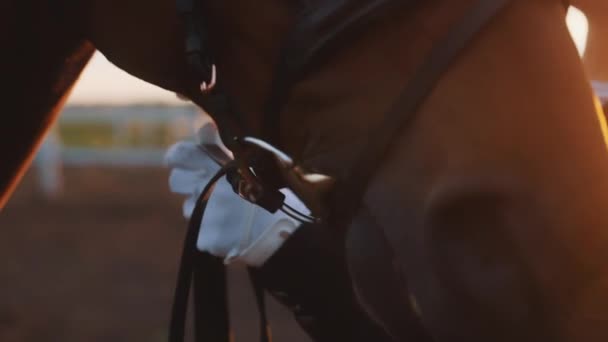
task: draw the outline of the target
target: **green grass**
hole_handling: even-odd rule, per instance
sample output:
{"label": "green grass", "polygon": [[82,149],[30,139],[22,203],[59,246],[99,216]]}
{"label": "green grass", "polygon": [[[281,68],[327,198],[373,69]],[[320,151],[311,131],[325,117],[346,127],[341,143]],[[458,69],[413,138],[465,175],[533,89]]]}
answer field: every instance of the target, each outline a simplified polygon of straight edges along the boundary
{"label": "green grass", "polygon": [[105,147],[112,147],[113,143],[112,125],[108,124],[61,124],[58,128],[62,143],[67,146],[92,147],[104,148]]}
{"label": "green grass", "polygon": [[133,121],[121,127],[114,128],[110,123],[61,123],[58,127],[61,140],[63,145],[68,146],[103,148],[126,147],[138,148],[142,147],[149,148],[163,148],[169,146],[179,138],[172,135],[168,125],[157,123],[146,123]]}

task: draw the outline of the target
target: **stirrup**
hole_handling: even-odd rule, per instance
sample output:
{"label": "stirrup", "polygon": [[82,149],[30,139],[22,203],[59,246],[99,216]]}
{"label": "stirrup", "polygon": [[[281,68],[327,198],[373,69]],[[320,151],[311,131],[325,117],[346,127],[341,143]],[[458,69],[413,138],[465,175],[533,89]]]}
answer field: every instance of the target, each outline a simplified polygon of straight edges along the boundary
{"label": "stirrup", "polygon": [[298,196],[316,218],[322,218],[327,214],[324,210],[324,199],[335,183],[335,179],[327,175],[307,172],[300,166],[287,154],[276,147],[265,141],[257,138],[247,136],[239,139],[241,142],[258,148],[272,154],[279,167],[280,172],[293,192]]}

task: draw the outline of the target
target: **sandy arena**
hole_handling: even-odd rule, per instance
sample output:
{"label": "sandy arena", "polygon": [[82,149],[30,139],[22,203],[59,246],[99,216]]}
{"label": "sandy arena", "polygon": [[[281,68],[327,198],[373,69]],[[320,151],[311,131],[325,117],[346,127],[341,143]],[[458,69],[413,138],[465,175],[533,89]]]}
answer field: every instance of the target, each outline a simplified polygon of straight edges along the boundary
{"label": "sandy arena", "polygon": [[[186,223],[181,216],[181,198],[168,192],[166,169],[68,168],[64,170],[65,185],[63,194],[56,200],[46,199],[37,185],[36,170],[31,170],[0,216],[0,342],[74,342],[78,341],[145,342],[166,341],[168,320],[182,240]],[[254,342],[258,340],[258,317],[246,273],[237,268],[230,273],[231,314],[237,342]],[[309,341],[295,324],[290,313],[271,300],[269,311],[275,341],[303,342]]]}

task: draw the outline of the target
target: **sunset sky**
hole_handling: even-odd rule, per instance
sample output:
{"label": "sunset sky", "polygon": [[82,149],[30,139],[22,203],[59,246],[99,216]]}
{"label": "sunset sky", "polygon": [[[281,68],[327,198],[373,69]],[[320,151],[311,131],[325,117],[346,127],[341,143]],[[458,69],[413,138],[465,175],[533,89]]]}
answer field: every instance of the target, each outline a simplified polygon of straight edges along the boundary
{"label": "sunset sky", "polygon": [[117,105],[135,103],[153,103],[176,104],[183,104],[184,102],[176,98],[175,94],[134,77],[110,63],[101,53],[97,51],[85,69],[68,100],[68,104],[115,104]]}
{"label": "sunset sky", "polygon": [[[112,64],[101,54],[97,52],[85,70],[69,99],[68,104],[110,104],[151,103],[176,104],[183,104],[184,102],[176,98],[175,94],[140,80],[119,69]],[[568,16],[568,23],[580,51],[584,51],[588,29],[586,19],[580,11],[571,9]]]}

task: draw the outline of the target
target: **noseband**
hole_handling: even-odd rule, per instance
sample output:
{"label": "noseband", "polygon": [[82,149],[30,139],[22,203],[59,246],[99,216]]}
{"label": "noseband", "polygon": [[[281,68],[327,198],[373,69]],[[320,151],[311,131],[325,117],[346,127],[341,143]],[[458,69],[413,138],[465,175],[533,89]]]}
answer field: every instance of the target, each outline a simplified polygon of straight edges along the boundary
{"label": "noseband", "polygon": [[[283,48],[266,110],[264,121],[265,132],[262,138],[249,136],[241,113],[236,112],[233,98],[224,88],[220,69],[217,76],[212,52],[208,45],[204,19],[194,0],[177,0],[177,8],[184,25],[186,39],[185,48],[186,58],[193,72],[192,86],[198,96],[196,100],[217,121],[224,143],[233,151],[241,178],[238,182],[253,182],[250,187],[261,189],[262,193],[275,193],[277,189],[267,184],[280,184],[288,186],[309,205],[317,217],[335,225],[346,227],[358,210],[367,185],[382,162],[398,134],[411,122],[420,106],[427,98],[446,71],[483,28],[512,1],[508,0],[478,0],[433,49],[386,114],[379,130],[383,134],[367,136],[367,145],[347,176],[339,180],[325,175],[322,182],[317,182],[288,155],[278,148],[279,117],[289,98],[291,89],[301,78],[304,71],[316,61],[321,54],[371,20],[393,10],[402,10],[416,1],[387,0],[365,1],[323,1],[321,6],[305,10]],[[175,304],[170,342],[183,342],[183,322],[175,319],[175,315],[182,317],[187,305],[182,294],[180,303]],[[274,163],[273,172],[250,173],[251,169],[268,167],[259,160]],[[255,174],[269,174],[282,180],[260,180]],[[190,234],[194,240],[198,235],[199,222],[191,225],[196,232]],[[190,283],[175,292],[186,291],[186,301]],[[188,244],[188,239],[185,248],[195,248],[193,243]],[[249,198],[256,203],[255,195]]]}

